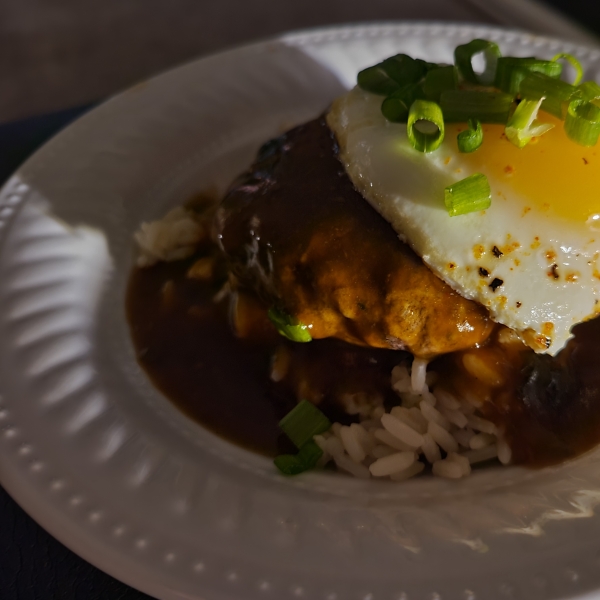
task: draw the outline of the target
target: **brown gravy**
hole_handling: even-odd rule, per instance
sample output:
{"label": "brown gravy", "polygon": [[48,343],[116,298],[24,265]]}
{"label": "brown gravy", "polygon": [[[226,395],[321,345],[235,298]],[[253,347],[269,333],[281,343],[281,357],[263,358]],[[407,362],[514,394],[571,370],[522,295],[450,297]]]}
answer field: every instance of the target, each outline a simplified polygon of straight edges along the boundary
{"label": "brown gravy", "polygon": [[[227,300],[213,302],[214,296],[227,279],[223,256],[212,242],[206,241],[192,259],[132,271],[127,296],[127,312],[138,360],[155,385],[187,415],[230,440],[267,455],[292,450],[276,424],[302,397],[315,402],[334,421],[347,422],[358,419],[340,410],[340,399],[346,395],[381,396],[389,407],[399,401],[389,384],[392,367],[411,356],[386,344],[358,345],[374,332],[374,340],[380,339],[379,323],[343,315],[342,323],[360,323],[353,335],[337,336],[358,341],[355,345],[331,337],[297,345],[279,337],[266,318],[266,308],[253,293],[240,293],[232,309]],[[236,185],[222,205],[241,217],[229,220],[233,227],[221,239],[231,261],[236,248],[244,251],[248,229],[247,207],[258,198],[263,230],[259,242],[269,248],[285,270],[286,247],[299,247],[305,255],[304,243],[315,233],[315,219],[354,219],[353,234],[334,245],[335,226],[331,226],[326,251],[303,286],[309,291],[320,269],[338,275],[343,271],[358,296],[369,291],[372,282],[364,274],[382,278],[383,255],[402,252],[407,261],[401,272],[422,274],[416,289],[429,292],[441,283],[426,279],[433,276],[409,250],[396,248],[399,242],[389,226],[356,193],[331,151],[332,139],[318,120],[296,130],[284,145],[300,139],[297,146],[266,153]],[[469,394],[488,399],[480,410],[503,430],[512,450],[514,462],[537,466],[559,462],[588,450],[600,441],[600,318],[575,327],[575,336],[557,358],[537,355],[521,344],[503,341],[504,328],[496,326],[487,341],[472,349],[447,354],[435,360],[430,368],[440,374],[440,383],[461,398]],[[465,355],[472,354],[499,375],[502,384],[483,382],[465,367]],[[210,281],[186,276],[196,259],[204,257],[215,262],[215,275]],[[309,190],[302,189],[303,174],[295,170],[299,160],[308,170],[313,155],[323,157],[318,171],[311,171]],[[287,183],[295,191],[292,203],[278,206],[273,190]],[[294,164],[272,177],[278,157],[284,167],[290,149],[299,153]],[[446,305],[454,292],[436,291]],[[295,262],[288,271],[304,273]],[[357,251],[362,269],[354,267]],[[229,322],[234,321],[238,336],[233,333]]]}
{"label": "brown gravy", "polygon": [[[331,339],[297,345],[283,340],[271,331],[259,331],[245,339],[238,338],[230,330],[227,301],[215,304],[212,299],[217,286],[185,277],[194,260],[189,260],[133,270],[127,296],[127,313],[139,362],[155,385],[188,416],[220,435],[249,449],[269,455],[291,450],[276,424],[297,402],[298,387],[294,378],[301,377],[313,387],[303,392],[309,396],[318,389],[320,406],[333,421],[349,422],[357,419],[343,414],[335,400],[343,390],[382,394],[388,405],[399,401],[390,388],[390,370],[408,355],[399,351],[366,348]],[[507,378],[502,388],[492,391],[491,400],[483,409],[486,416],[504,428],[513,452],[514,462],[540,466],[559,462],[588,450],[600,441],[600,318],[575,327],[575,337],[556,359],[540,359],[528,350],[507,355],[494,340],[480,352],[495,352]],[[466,375],[461,365],[462,352],[439,358],[432,366],[457,392],[469,386],[476,390],[478,383]],[[549,366],[555,369],[555,381],[537,384],[538,392],[523,396],[526,364],[533,360],[545,363],[537,372],[542,377]],[[283,348],[291,354],[294,367],[287,378],[276,383],[270,379],[272,355]]]}
{"label": "brown gravy", "polygon": [[[187,278],[186,274],[194,259],[171,263],[161,263],[149,268],[137,268],[132,273],[129,284],[126,308],[138,360],[154,384],[187,415],[220,435],[249,449],[269,455],[292,450],[276,424],[297,402],[295,380],[302,376],[323,393],[321,407],[334,421],[349,422],[353,420],[344,414],[333,400],[342,386],[371,393],[381,391],[392,400],[394,395],[389,386],[389,374],[403,353],[354,346],[332,339],[315,341],[305,345],[295,344],[282,339],[274,330],[256,332],[247,339],[240,339],[233,334],[229,322],[227,301],[215,304],[212,299],[217,290],[215,286]],[[286,380],[276,383],[270,379],[270,365],[274,352],[283,348],[294,353],[296,369]]]}

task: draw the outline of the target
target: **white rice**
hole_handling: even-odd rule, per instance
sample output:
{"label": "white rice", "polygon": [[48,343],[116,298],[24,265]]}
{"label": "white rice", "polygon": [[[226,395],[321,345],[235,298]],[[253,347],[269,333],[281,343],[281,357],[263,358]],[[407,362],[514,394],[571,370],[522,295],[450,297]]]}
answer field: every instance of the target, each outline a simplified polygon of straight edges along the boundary
{"label": "white rice", "polygon": [[507,442],[501,438],[499,438],[496,443],[497,454],[500,462],[505,465],[509,464],[511,460],[511,450]]}
{"label": "white rice", "polygon": [[432,466],[432,474],[451,479],[459,479],[464,476],[462,467],[459,463],[448,458],[434,462]]}
{"label": "white rice", "polygon": [[486,433],[478,433],[471,438],[469,442],[469,447],[474,450],[480,449],[496,443],[496,437],[490,434]]}
{"label": "white rice", "polygon": [[428,432],[424,437],[424,442],[421,448],[426,459],[429,463],[433,464],[437,461],[442,459],[440,448],[431,435]]}
{"label": "white rice", "polygon": [[495,459],[506,465],[511,462],[511,449],[493,423],[477,414],[482,401],[475,397],[457,398],[446,390],[435,387],[438,379],[436,374],[427,370],[427,361],[415,359],[411,368],[404,364],[394,367],[391,376],[391,385],[401,402],[387,413],[380,398],[370,399],[370,407],[365,398],[355,396],[347,399],[358,415],[362,422],[346,426],[336,423],[323,435],[315,436],[315,442],[325,451],[320,465],[333,460],[340,470],[361,478],[388,478],[394,481],[402,481],[422,473],[428,465],[433,475],[451,479],[460,479],[471,474],[471,465]]}
{"label": "white rice", "polygon": [[404,451],[405,450],[412,450],[413,448],[396,437],[384,429],[377,429],[374,431],[374,435],[377,439],[377,440],[382,442],[386,445],[393,449]]}
{"label": "white rice", "polygon": [[453,434],[459,445],[467,449],[470,449],[470,442],[471,438],[475,435],[474,431],[470,429],[461,429],[454,430]]}
{"label": "white rice", "polygon": [[390,475],[390,479],[394,481],[403,481],[412,477],[418,474],[423,471],[425,467],[424,463],[417,461],[415,461],[412,465],[403,471],[396,473]]}
{"label": "white rice", "polygon": [[207,236],[207,228],[194,212],[182,207],[177,207],[169,212],[160,220],[142,223],[138,231],[133,236],[139,247],[139,253],[136,264],[141,267],[150,266],[160,261],[174,261],[187,258],[195,252],[198,244]]}
{"label": "white rice", "polygon": [[411,382],[412,392],[415,394],[421,394],[424,390],[426,386],[426,371],[428,362],[424,359],[415,357],[411,369]]}
{"label": "white rice", "polygon": [[401,441],[413,448],[419,448],[423,443],[423,436],[407,424],[391,414],[386,413],[381,418],[381,423],[386,430]]}
{"label": "white rice", "polygon": [[398,452],[378,459],[370,465],[369,469],[372,475],[378,477],[388,476],[405,470],[411,466],[416,460],[416,456],[414,452],[404,451],[406,452]]}
{"label": "white rice", "polygon": [[340,434],[341,440],[345,450],[353,461],[359,463],[363,461],[366,457],[366,453],[362,445],[357,432],[353,431],[351,427],[345,426],[341,428]]}

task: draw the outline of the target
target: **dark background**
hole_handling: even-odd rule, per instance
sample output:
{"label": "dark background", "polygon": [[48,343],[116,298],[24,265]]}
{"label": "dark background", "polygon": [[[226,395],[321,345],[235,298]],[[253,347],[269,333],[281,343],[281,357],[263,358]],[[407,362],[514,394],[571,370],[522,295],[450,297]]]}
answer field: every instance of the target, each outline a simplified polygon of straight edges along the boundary
{"label": "dark background", "polygon": [[[584,44],[595,44],[594,35],[600,36],[600,4],[591,0],[547,0],[544,4],[521,0],[305,0],[109,0],[0,0],[0,185],[32,151],[62,127],[107,96],[161,70],[206,53],[287,30],[345,22],[416,19],[482,23],[519,28],[573,39]],[[120,583],[80,559],[46,533],[0,488],[0,600],[135,600],[149,597]]]}

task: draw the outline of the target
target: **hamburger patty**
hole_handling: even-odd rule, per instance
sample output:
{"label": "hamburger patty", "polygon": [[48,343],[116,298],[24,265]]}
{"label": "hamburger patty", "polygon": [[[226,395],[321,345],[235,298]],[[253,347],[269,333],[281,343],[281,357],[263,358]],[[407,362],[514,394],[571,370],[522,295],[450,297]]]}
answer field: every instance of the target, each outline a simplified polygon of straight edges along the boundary
{"label": "hamburger patty", "polygon": [[300,126],[263,146],[254,164],[229,189],[216,215],[216,226],[221,246],[228,257],[231,271],[239,285],[252,288],[269,304],[275,304],[309,326],[313,339],[334,337],[351,343],[375,347],[407,350],[418,356],[429,357],[471,347],[482,342],[489,336],[493,326],[484,307],[459,295],[430,271],[408,245],[400,240],[392,228],[357,192],[337,157],[337,145],[324,117]]}

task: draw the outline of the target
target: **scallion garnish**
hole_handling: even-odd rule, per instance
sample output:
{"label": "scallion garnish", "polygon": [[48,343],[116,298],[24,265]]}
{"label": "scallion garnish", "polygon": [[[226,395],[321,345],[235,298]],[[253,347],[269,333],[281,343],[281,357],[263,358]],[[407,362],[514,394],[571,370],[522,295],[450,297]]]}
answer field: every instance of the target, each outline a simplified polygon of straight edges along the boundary
{"label": "scallion garnish", "polygon": [[525,99],[521,101],[506,125],[505,132],[508,139],[517,147],[522,148],[531,141],[533,137],[541,135],[554,127],[554,124],[544,123],[537,123],[536,120],[539,109],[543,102],[543,97],[538,100],[533,100]]}
{"label": "scallion garnish", "polygon": [[297,448],[301,448],[316,435],[325,432],[331,427],[331,423],[327,417],[313,404],[303,399],[279,422],[279,426]]}
{"label": "scallion garnish", "polygon": [[570,139],[583,146],[594,146],[597,142],[600,135],[600,108],[593,103],[577,99],[570,102],[565,121],[565,131]]}
{"label": "scallion garnish", "polygon": [[309,327],[277,307],[271,307],[268,312],[268,316],[270,320],[276,328],[279,334],[295,342],[310,342],[312,338],[309,331]]}
{"label": "scallion garnish", "polygon": [[536,99],[544,98],[541,108],[546,111],[561,119],[565,118],[569,101],[576,97],[577,93],[576,87],[561,80],[552,78],[540,73],[528,72],[519,85],[519,91],[521,98]]}
{"label": "scallion garnish", "polygon": [[474,118],[484,123],[507,123],[513,101],[513,96],[498,92],[488,92],[469,90],[450,90],[441,93],[440,104],[445,122],[465,122],[470,118]]}
{"label": "scallion garnish", "polygon": [[[481,39],[475,39],[466,44],[457,46],[454,53],[455,59],[455,63],[464,79],[472,83],[484,85],[490,85],[494,82],[497,62],[501,55],[500,50],[496,43]],[[472,60],[475,55],[483,52],[485,59],[485,70],[480,74],[476,74],[473,68]]]}
{"label": "scallion garnish", "polygon": [[445,205],[450,216],[455,216],[487,209],[491,204],[491,189],[487,178],[484,174],[476,173],[445,188]]}
{"label": "scallion garnish", "polygon": [[468,128],[460,132],[457,137],[458,150],[463,153],[469,153],[475,151],[482,144],[483,138],[483,131],[481,122],[475,119],[468,119]]}
{"label": "scallion garnish", "polygon": [[495,82],[495,86],[499,88],[506,93],[517,94],[521,82],[528,72],[534,72],[541,73],[549,77],[557,79],[560,77],[562,70],[562,64],[558,62],[538,59],[534,57],[502,57],[498,59]]}
{"label": "scallion garnish", "polygon": [[444,121],[441,109],[439,105],[433,102],[425,100],[415,100],[410,108],[407,123],[407,134],[412,147],[421,152],[431,152],[438,148],[442,142],[444,137]]}
{"label": "scallion garnish", "polygon": [[574,80],[573,85],[577,86],[581,81],[583,77],[583,68],[581,64],[577,58],[570,54],[566,53],[557,53],[551,60],[556,63],[558,60],[563,59],[570,63],[576,71],[576,75]]}
{"label": "scallion garnish", "polygon": [[404,86],[386,97],[382,103],[381,110],[386,119],[392,122],[407,122],[410,107],[416,99],[423,98],[423,92],[420,84],[415,83]]}
{"label": "scallion garnish", "polygon": [[399,89],[400,85],[395,81],[386,73],[381,64],[380,64],[366,68],[358,73],[357,80],[358,86],[362,89],[369,92],[380,95],[387,95]]}
{"label": "scallion garnish", "polygon": [[442,66],[431,69],[426,73],[425,79],[423,85],[423,91],[426,99],[439,103],[440,99],[441,93],[448,90],[455,90],[458,86],[458,72],[456,66],[451,65],[447,66]]}
{"label": "scallion garnish", "polygon": [[386,96],[408,84],[418,82],[423,76],[426,69],[424,61],[418,62],[404,54],[399,54],[385,60],[378,64],[363,70],[358,73],[357,80],[359,87],[369,92]]}
{"label": "scallion garnish", "polygon": [[594,81],[585,81],[577,86],[578,96],[583,100],[589,101],[596,100],[600,99],[600,86]]}
{"label": "scallion garnish", "polygon": [[296,475],[314,468],[316,464],[323,454],[323,452],[315,442],[311,440],[304,445],[296,455],[282,455],[278,456],[274,459],[274,463],[281,473],[288,475]]}
{"label": "scallion garnish", "polygon": [[419,65],[420,65],[423,70],[424,73],[439,66],[441,66],[436,63],[433,63],[425,61],[421,59],[415,59],[415,62]]}

